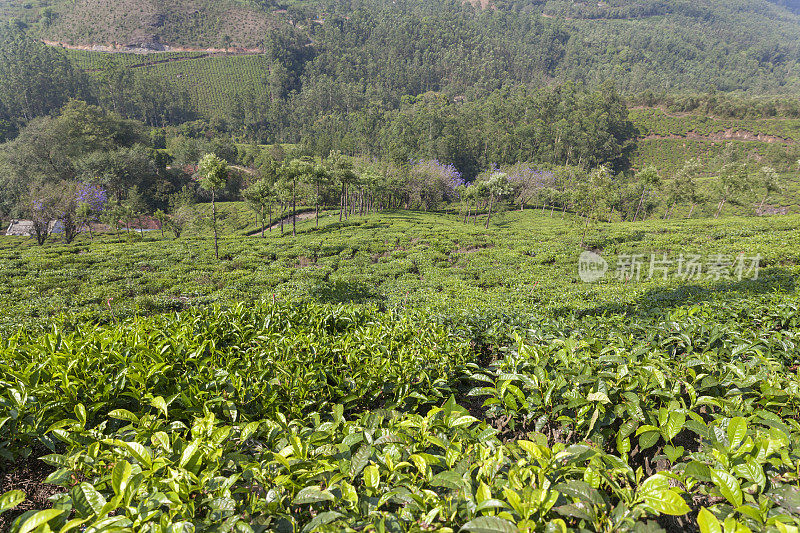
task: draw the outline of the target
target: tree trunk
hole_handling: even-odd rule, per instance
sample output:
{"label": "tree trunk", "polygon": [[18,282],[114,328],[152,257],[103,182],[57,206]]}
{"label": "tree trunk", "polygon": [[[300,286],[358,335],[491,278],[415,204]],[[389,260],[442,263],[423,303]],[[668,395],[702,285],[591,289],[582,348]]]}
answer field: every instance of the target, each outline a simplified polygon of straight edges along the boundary
{"label": "tree trunk", "polygon": [[345,184],[343,183],[342,185],[342,189],[340,199],[340,201],[339,222],[342,222],[343,212],[344,207],[345,203]]}
{"label": "tree trunk", "polygon": [[265,236],[265,206],[262,205],[261,210],[261,235],[263,239]]}
{"label": "tree trunk", "polygon": [[489,228],[490,219],[492,214],[493,200],[493,195],[490,195],[489,202],[489,206],[487,219],[486,223],[485,228]]}
{"label": "tree trunk", "polygon": [[725,199],[724,199],[720,201],[719,205],[718,210],[715,216],[715,219],[719,217],[726,201]]}
{"label": "tree trunk", "polygon": [[316,184],[315,213],[315,224],[318,229],[319,225],[319,183]]}
{"label": "tree trunk", "polygon": [[585,243],[585,239],[589,224],[590,219],[588,215],[586,217],[586,223],[584,227],[584,231],[582,237],[580,248],[583,248]]}
{"label": "tree trunk", "polygon": [[644,188],[640,200],[640,201],[637,206],[636,212],[633,219],[633,222],[636,222],[640,210],[643,203],[643,200],[647,190],[648,189]]}
{"label": "tree trunk", "polygon": [[217,260],[219,259],[218,242],[218,236],[216,220],[215,195],[215,192],[212,188],[212,221],[214,232],[215,256]]}
{"label": "tree trunk", "polygon": [[696,204],[694,203],[691,204],[690,212],[687,218],[691,219],[693,212],[696,206]]}
{"label": "tree trunk", "polygon": [[292,186],[293,184],[292,191],[292,215],[291,213],[293,223],[292,228],[292,235],[296,237],[296,179],[293,179]]}

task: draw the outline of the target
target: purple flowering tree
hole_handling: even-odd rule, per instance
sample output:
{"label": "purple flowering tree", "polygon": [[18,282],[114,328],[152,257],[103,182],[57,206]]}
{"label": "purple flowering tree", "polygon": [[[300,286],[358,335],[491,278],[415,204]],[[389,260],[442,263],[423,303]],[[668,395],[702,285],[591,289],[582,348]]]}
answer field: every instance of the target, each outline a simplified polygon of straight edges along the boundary
{"label": "purple flowering tree", "polygon": [[71,243],[85,224],[88,228],[89,222],[95,220],[105,207],[107,202],[107,195],[102,189],[91,184],[65,181],[58,184],[42,184],[33,186],[30,191],[29,210],[35,236],[39,245],[43,244],[56,227],[56,223],[60,223],[60,229],[66,243]]}
{"label": "purple flowering tree", "polygon": [[97,221],[107,205],[108,199],[106,191],[102,188],[96,185],[89,183],[78,183],[75,195],[76,207],[76,216],[78,228],[85,227],[88,231],[91,239],[93,239],[91,224]]}
{"label": "purple flowering tree", "polygon": [[410,164],[409,181],[410,203],[421,207],[426,211],[434,209],[443,201],[454,201],[460,199],[459,194],[460,188],[466,184],[460,172],[452,165],[446,165],[436,160],[411,160]]}
{"label": "purple flowering tree", "polygon": [[550,193],[553,187],[554,179],[554,173],[548,171],[544,171],[530,166],[524,163],[520,163],[505,169],[514,194],[514,201],[520,204],[520,210],[524,210],[525,205],[534,202],[537,204],[541,202],[543,208],[552,195]]}

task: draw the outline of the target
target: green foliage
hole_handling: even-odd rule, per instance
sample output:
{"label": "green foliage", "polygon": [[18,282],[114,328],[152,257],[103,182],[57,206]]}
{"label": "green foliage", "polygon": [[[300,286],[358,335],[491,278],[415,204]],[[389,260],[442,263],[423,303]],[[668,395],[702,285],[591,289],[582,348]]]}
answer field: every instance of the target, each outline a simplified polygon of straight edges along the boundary
{"label": "green foliage", "polygon": [[28,201],[30,193],[43,186],[57,187],[64,192],[78,181],[98,184],[107,192],[109,197],[121,203],[135,189],[144,196],[144,200],[151,205],[160,201],[159,196],[179,183],[181,178],[168,171],[163,161],[155,151],[145,146],[144,125],[79,101],[70,101],[55,117],[41,117],[30,122],[15,140],[0,146],[0,166],[3,170],[0,183],[3,187],[3,194],[0,198],[0,212],[29,218]]}
{"label": "green foliage", "polygon": [[[21,324],[39,328],[45,318],[69,309],[75,320],[97,321],[205,305],[211,302],[259,301],[265,293],[283,299],[328,302],[371,303],[392,308],[408,306],[429,308],[435,311],[459,309],[475,313],[531,313],[618,308],[648,309],[672,302],[727,298],[736,293],[757,294],[789,290],[799,258],[796,216],[738,219],[649,220],[635,223],[592,224],[587,232],[586,245],[612,255],[662,250],[672,254],[761,254],[768,272],[759,281],[728,284],[705,280],[687,286],[680,280],[645,280],[633,287],[614,280],[591,286],[575,283],[577,256],[585,221],[570,214],[540,210],[510,211],[484,229],[485,213],[479,215],[479,224],[463,223],[463,216],[402,212],[382,212],[338,222],[338,210],[321,211],[319,230],[312,219],[297,222],[297,237],[282,236],[275,225],[265,238],[244,236],[260,232],[261,226],[246,203],[218,203],[221,263],[214,262],[210,247],[211,227],[188,224],[179,240],[162,239],[159,232],[146,232],[142,239],[127,243],[120,234],[96,235],[93,244],[82,234],[71,247],[56,241],[39,250],[33,242],[14,237],[0,237],[0,305],[4,310],[2,330],[13,331]],[[171,216],[210,219],[211,204],[182,207],[176,203]],[[145,298],[150,301],[150,311],[137,310],[137,302]]]}
{"label": "green foliage", "polygon": [[[28,531],[45,522],[52,529],[113,524],[122,530],[155,531],[168,524],[205,529],[234,525],[241,530],[393,527],[413,531],[418,526],[476,531],[558,530],[563,531],[637,531],[659,516],[673,515],[689,528],[697,501],[708,502],[697,519],[702,532],[724,523],[753,531],[797,527],[798,399],[793,370],[797,354],[786,349],[800,327],[796,302],[754,304],[745,298],[734,306],[687,306],[650,317],[615,315],[537,320],[524,336],[503,337],[503,356],[483,368],[462,330],[439,325],[421,312],[395,314],[343,306],[261,304],[204,310],[64,331],[56,327],[41,336],[20,333],[2,342],[0,416],[7,440],[0,447],[6,459],[29,453],[33,444],[51,449],[42,459],[53,468],[46,482],[63,487],[51,510],[31,510],[17,517],[10,531]],[[13,491],[0,497],[2,511],[19,504],[24,495]],[[481,409],[469,398],[488,397]]]}
{"label": "green foliage", "polygon": [[11,125],[17,127],[34,118],[48,114],[59,109],[71,98],[85,98],[89,93],[86,77],[75,68],[62,51],[49,47],[16,28],[3,24],[0,27],[0,106],[6,117],[0,116],[11,121]]}
{"label": "green foliage", "polygon": [[215,154],[211,153],[204,155],[200,160],[198,166],[198,173],[200,177],[201,187],[210,191],[215,192],[221,189],[226,185],[228,178],[228,171],[227,164]]}

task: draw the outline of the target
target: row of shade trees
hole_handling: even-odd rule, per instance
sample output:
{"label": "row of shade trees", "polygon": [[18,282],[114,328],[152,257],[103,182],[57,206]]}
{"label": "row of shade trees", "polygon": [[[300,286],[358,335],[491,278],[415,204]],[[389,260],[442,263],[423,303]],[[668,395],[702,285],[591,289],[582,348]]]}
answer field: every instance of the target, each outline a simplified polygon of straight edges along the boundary
{"label": "row of shade trees", "polygon": [[[284,233],[287,222],[291,222],[291,233],[295,236],[298,211],[312,209],[318,227],[321,207],[337,208],[339,221],[383,209],[420,209],[426,211],[457,207],[465,222],[483,223],[487,228],[497,210],[532,207],[581,215],[588,226],[591,221],[636,221],[651,217],[659,205],[663,206],[663,218],[672,218],[676,205],[689,205],[689,218],[700,203],[716,202],[714,213],[718,217],[727,203],[754,202],[760,210],[771,195],[780,190],[778,174],[770,167],[752,168],[740,162],[727,163],[712,177],[707,176],[698,161],[689,161],[673,176],[664,180],[653,166],[634,173],[614,175],[606,166],[587,171],[580,167],[563,166],[545,170],[524,163],[488,169],[471,182],[466,182],[454,167],[434,160],[412,160],[402,165],[375,159],[351,157],[333,151],[326,158],[302,157],[277,160],[266,150],[253,160],[252,169],[232,168],[223,159],[212,153],[204,155],[196,166],[195,180],[211,202],[211,224],[214,234],[215,252],[218,257],[217,200],[234,172],[246,172],[247,184],[241,195],[256,215],[263,236],[275,227]],[[116,227],[148,213],[146,204],[135,188],[129,191],[125,201],[110,200],[102,186],[88,182],[75,182],[69,186],[33,191],[30,202],[30,210],[38,243],[44,243],[51,229],[53,220],[60,220],[65,240],[69,243],[85,227],[91,235],[91,223],[101,221]],[[178,237],[195,216],[191,207],[196,194],[188,188],[169,199],[169,213],[159,209],[153,215],[163,229],[169,227]]]}

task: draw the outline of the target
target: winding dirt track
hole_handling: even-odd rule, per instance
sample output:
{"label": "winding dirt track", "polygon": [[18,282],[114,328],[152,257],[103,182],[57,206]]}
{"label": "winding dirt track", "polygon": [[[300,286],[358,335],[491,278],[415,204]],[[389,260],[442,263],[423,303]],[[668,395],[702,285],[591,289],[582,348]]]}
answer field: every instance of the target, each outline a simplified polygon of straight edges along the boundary
{"label": "winding dirt track", "polygon": [[[265,50],[257,49],[236,48],[227,50],[214,48],[204,48],[174,47],[166,46],[164,50],[155,50],[140,48],[121,48],[104,45],[73,45],[63,42],[43,40],[48,46],[59,47],[66,49],[96,52],[135,54],[145,57],[152,54],[165,53],[175,53],[182,52],[199,53],[199,55],[187,57],[172,57],[163,59],[143,60],[142,62],[126,65],[126,68],[141,68],[159,64],[183,61],[189,61],[212,57],[255,55],[264,54]],[[85,72],[99,72],[103,69],[84,69]]]}
{"label": "winding dirt track", "polygon": [[159,53],[180,52],[195,52],[211,54],[246,55],[263,54],[266,50],[259,48],[238,48],[240,47],[226,49],[216,48],[202,48],[175,46],[164,45],[164,50],[156,50],[154,49],[96,44],[78,45],[57,41],[43,40],[41,41],[50,46],[59,47],[72,50],[76,50],[119,53],[134,53],[143,55]]}

